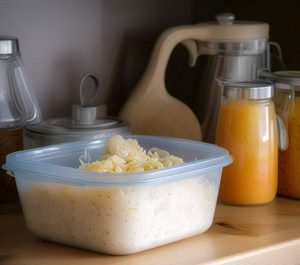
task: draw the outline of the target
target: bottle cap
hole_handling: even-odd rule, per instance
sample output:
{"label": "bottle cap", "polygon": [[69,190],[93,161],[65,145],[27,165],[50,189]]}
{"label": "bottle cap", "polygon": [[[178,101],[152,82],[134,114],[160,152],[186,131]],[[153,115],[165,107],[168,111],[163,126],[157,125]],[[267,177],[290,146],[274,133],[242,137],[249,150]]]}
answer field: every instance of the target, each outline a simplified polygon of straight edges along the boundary
{"label": "bottle cap", "polygon": [[19,43],[17,38],[13,37],[4,36],[0,36],[0,55],[17,55],[19,52]]}

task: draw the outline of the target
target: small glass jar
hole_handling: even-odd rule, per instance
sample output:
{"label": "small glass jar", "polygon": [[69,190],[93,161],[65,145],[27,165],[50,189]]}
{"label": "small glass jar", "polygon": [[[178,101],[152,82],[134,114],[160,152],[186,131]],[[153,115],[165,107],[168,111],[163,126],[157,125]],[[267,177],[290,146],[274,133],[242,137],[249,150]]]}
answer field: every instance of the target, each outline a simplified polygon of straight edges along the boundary
{"label": "small glass jar", "polygon": [[300,199],[300,71],[280,71],[273,74],[275,78],[276,95],[275,100],[277,113],[281,116],[285,123],[287,128],[289,144],[287,150],[279,152],[279,171],[278,194],[281,195],[293,198]]}
{"label": "small glass jar", "polygon": [[277,125],[275,109],[272,99],[274,92],[273,84],[265,82],[237,82],[223,85],[223,97],[219,114],[216,138],[216,143],[229,151],[233,158],[234,162],[223,170],[219,198],[221,202],[234,205],[253,205],[269,203],[273,200],[277,192],[278,154],[278,140]]}

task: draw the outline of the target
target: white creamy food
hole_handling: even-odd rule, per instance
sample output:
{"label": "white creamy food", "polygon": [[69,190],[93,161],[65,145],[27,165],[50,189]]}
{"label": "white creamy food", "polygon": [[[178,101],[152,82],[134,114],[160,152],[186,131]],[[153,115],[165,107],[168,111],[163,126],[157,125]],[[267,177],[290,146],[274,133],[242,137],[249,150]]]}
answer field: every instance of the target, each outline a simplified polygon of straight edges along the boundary
{"label": "white creamy food", "polygon": [[218,172],[213,172],[205,176],[201,176],[153,185],[128,188],[110,188],[86,186],[76,186],[43,182],[31,186],[27,192],[22,192],[21,197],[24,211],[29,229],[35,234],[42,238],[57,242],[110,254],[122,255],[134,253],[198,234],[208,229],[212,222],[214,214],[218,189],[218,184],[211,181]]}

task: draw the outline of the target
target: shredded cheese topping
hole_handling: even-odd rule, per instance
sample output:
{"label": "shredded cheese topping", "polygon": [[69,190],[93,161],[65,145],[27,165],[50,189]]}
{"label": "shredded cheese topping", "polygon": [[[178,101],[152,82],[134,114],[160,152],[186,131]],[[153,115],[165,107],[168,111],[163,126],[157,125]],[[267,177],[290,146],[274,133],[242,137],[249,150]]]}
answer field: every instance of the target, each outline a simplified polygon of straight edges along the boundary
{"label": "shredded cheese topping", "polygon": [[133,139],[129,139],[125,140],[122,136],[116,135],[107,140],[104,151],[98,160],[94,162],[88,163],[81,161],[80,169],[89,171],[104,172],[115,173],[138,172],[142,172],[171,166],[179,164],[184,162],[183,159],[169,154],[166,150],[162,150],[157,148],[151,148],[148,152],[142,148],[139,144],[137,140]]}

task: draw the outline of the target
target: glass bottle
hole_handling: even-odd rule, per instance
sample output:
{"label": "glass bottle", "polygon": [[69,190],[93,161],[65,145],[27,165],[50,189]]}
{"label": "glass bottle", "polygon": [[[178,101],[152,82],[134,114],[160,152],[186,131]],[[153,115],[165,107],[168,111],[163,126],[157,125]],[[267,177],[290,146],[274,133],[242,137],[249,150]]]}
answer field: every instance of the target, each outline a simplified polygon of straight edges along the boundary
{"label": "glass bottle", "polygon": [[[41,119],[41,114],[35,97],[25,78],[24,72],[19,50],[18,40],[13,37],[6,37],[0,36],[0,167],[4,164],[6,155],[12,152],[22,149],[22,129],[25,124],[31,124],[39,122]],[[1,168],[0,169],[0,212],[8,211],[18,207],[18,195],[14,179],[10,176]]]}
{"label": "glass bottle", "polygon": [[223,85],[223,97],[220,110],[217,128],[216,141],[217,144],[227,149],[232,156],[234,162],[223,170],[219,197],[222,203],[237,205],[252,205],[269,203],[273,200],[277,192],[278,152],[278,138],[275,108],[272,99],[274,92],[273,84],[265,82],[237,82]]}

